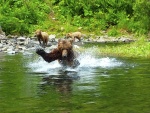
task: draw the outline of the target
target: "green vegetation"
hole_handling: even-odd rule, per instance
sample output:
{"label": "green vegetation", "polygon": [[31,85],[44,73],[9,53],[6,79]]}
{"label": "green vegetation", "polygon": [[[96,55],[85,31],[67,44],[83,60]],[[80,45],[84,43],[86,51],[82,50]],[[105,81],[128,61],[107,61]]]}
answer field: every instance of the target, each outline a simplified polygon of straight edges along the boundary
{"label": "green vegetation", "polygon": [[139,38],[140,39],[134,42],[127,43],[123,42],[118,42],[114,43],[113,42],[103,43],[89,43],[84,46],[84,48],[81,48],[78,50],[82,52],[85,51],[85,49],[93,47],[92,50],[94,50],[94,53],[92,54],[95,54],[99,56],[108,56],[121,57],[138,58],[150,58],[150,41],[149,43],[146,39],[145,41],[145,36],[143,36]]}
{"label": "green vegetation", "polygon": [[45,3],[44,3],[40,0],[31,0],[33,1],[27,0],[1,0],[0,5],[1,5],[0,10],[0,24],[5,32],[7,33],[5,34],[28,34],[32,32],[36,27],[37,26],[42,26],[42,24],[46,24],[47,23],[43,23],[47,20],[50,9],[50,7]]}
{"label": "green vegetation", "polygon": [[85,45],[84,48],[80,48],[79,51],[85,51],[85,49],[93,47],[92,50],[95,52],[92,54],[96,54],[98,56],[110,56],[123,57],[140,58],[150,58],[150,41],[149,43],[146,39],[145,41],[145,37],[141,37],[140,39],[134,42],[128,43],[120,43],[122,42],[118,43],[96,43],[94,44],[90,43]]}
{"label": "green vegetation", "polygon": [[99,53],[105,55],[105,54],[110,55],[122,57],[122,56],[125,57],[141,58],[150,58],[150,44],[149,42],[141,41],[136,41],[138,42],[134,42],[129,44],[124,44],[117,46],[107,46],[100,48]]}
{"label": "green vegetation", "polygon": [[[55,33],[58,35],[63,35],[67,32],[76,31],[80,29],[83,33],[88,34],[102,35],[101,31],[105,31],[110,36],[127,35],[134,34],[135,37],[139,39],[139,37],[144,35],[145,40],[150,32],[150,17],[149,19],[150,11],[150,1],[148,0],[90,0],[1,0],[0,5],[0,25],[5,33],[7,34],[25,35],[32,34],[37,29],[41,29],[50,33]],[[128,45],[119,46],[110,48],[105,46],[104,50],[101,49],[102,52],[113,53],[121,54],[121,55],[125,54],[130,55],[130,53],[139,56],[142,54],[149,57],[149,42],[143,42],[139,45],[138,41],[137,43],[133,43]],[[147,51],[147,54],[143,53]]]}
{"label": "green vegetation", "polygon": [[[8,34],[27,34],[32,33],[35,29],[40,28],[50,32],[60,32],[62,26],[66,32],[74,30],[77,30],[78,27],[82,27],[82,30],[88,32],[93,32],[99,34],[101,30],[110,30],[109,35],[115,36],[119,34],[119,30],[121,29],[125,30],[130,33],[145,34],[149,33],[150,27],[150,21],[149,17],[150,13],[150,0],[108,0],[110,1],[102,0],[91,0],[93,1],[85,0],[1,0],[0,5],[1,5],[0,10],[0,24],[5,32]],[[113,30],[109,29],[113,28]]]}

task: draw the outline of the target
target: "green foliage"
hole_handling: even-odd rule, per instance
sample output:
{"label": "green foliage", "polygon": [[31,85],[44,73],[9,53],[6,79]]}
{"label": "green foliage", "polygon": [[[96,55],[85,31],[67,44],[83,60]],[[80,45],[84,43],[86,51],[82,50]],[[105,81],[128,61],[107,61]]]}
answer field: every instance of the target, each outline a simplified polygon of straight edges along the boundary
{"label": "green foliage", "polygon": [[106,46],[100,47],[101,48],[97,51],[100,52],[100,55],[104,54],[116,56],[126,57],[139,58],[150,58],[150,46],[149,42],[148,42],[144,40],[145,38],[144,36],[144,39],[142,38],[139,40],[138,41],[127,44],[118,44],[117,46],[117,44],[113,46],[109,46],[105,45]]}
{"label": "green foliage", "polygon": [[[128,30],[126,31],[142,34],[147,33],[150,29],[150,21],[149,17],[150,13],[150,4],[149,0],[108,0],[110,1],[102,0],[91,0],[93,1],[86,0],[88,1],[82,0],[53,0],[53,5],[54,9],[59,16],[59,20],[64,22],[68,22],[67,18],[69,14],[72,19],[70,19],[69,23],[75,26],[81,26],[85,28],[87,28],[91,30],[106,30],[112,26],[117,26],[118,28]],[[111,34],[116,34],[113,29]]]}
{"label": "green foliage", "polygon": [[109,30],[108,31],[108,35],[111,36],[117,36],[119,34],[116,28],[114,27],[113,27]]}
{"label": "green foliage", "polygon": [[135,5],[133,6],[134,12],[133,20],[132,20],[134,23],[133,30],[141,34],[148,33],[150,29],[150,1],[148,0],[137,0]]}
{"label": "green foliage", "polygon": [[2,6],[4,6],[0,8],[0,24],[5,32],[8,34],[10,33],[13,34],[23,34],[30,33],[33,31],[30,29],[34,28],[34,26],[39,24],[42,20],[43,21],[47,19],[47,14],[48,14],[50,10],[48,5],[47,4],[42,2],[43,1],[35,0],[30,1],[28,0],[3,0],[0,4]]}
{"label": "green foliage", "polygon": [[[59,31],[59,26],[64,26],[66,27],[66,31],[70,31],[74,28],[81,27],[85,30],[86,30],[90,32],[96,31],[95,32],[102,30],[108,30],[110,35],[116,35],[119,33],[114,29],[110,30],[111,28],[124,29],[129,32],[131,32],[139,34],[145,34],[149,32],[150,30],[150,21],[149,17],[150,13],[150,1],[148,0],[107,0],[109,1],[103,0],[1,0],[0,5],[1,5],[0,10],[0,24],[5,32],[8,34],[11,33],[20,33],[18,34],[30,33],[37,28],[39,28],[49,30],[49,29]],[[55,18],[54,20],[51,18]]]}

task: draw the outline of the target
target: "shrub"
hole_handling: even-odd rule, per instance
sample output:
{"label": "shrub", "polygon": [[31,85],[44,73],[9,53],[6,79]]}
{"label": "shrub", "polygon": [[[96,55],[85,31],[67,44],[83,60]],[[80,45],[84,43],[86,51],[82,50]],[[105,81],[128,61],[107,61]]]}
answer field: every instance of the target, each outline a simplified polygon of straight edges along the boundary
{"label": "shrub", "polygon": [[50,10],[48,5],[41,1],[35,0],[30,1],[24,0],[14,0],[8,1],[10,0],[6,0],[0,3],[1,6],[4,6],[0,8],[0,14],[1,12],[0,20],[0,24],[5,32],[7,33],[5,34],[27,34],[33,32],[29,30],[31,30],[31,27],[34,27],[34,25],[38,25],[41,21],[43,21],[47,19],[47,12],[48,14]]}

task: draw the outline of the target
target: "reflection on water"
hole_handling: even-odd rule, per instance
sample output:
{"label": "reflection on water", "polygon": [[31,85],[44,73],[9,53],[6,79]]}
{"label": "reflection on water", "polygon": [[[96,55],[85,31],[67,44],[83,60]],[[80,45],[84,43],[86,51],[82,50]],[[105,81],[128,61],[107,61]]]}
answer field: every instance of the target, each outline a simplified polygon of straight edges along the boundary
{"label": "reflection on water", "polygon": [[10,113],[14,112],[29,113],[31,112],[36,113],[89,113],[93,112],[98,113],[129,113],[149,113],[150,109],[150,89],[150,76],[149,78],[150,70],[149,71],[150,65],[149,59],[134,59],[126,58],[98,57],[94,51],[96,48],[91,48],[82,53],[81,53],[78,59],[82,65],[74,69],[68,68],[62,68],[57,61],[50,63],[46,63],[43,59],[38,56],[34,54],[29,54],[5,55],[0,54],[0,61],[1,59],[0,68],[0,111],[3,113]]}
{"label": "reflection on water", "polygon": [[41,84],[40,82],[40,86],[42,87],[46,87],[44,86],[49,85],[55,86],[55,90],[61,93],[62,94],[69,94],[72,90],[73,79],[74,80],[80,79],[77,77],[72,77],[64,75],[65,76],[59,75],[60,76],[53,75],[49,75],[51,76],[43,77]]}

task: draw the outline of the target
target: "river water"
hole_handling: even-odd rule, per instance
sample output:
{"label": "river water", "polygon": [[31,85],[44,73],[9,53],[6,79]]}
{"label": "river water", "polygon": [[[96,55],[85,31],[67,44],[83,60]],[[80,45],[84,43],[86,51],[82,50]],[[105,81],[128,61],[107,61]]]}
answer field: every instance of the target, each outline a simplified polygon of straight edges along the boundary
{"label": "river water", "polygon": [[79,67],[75,69],[66,68],[62,68],[57,61],[51,63],[47,63],[41,58],[32,51],[22,54],[11,55],[5,54],[0,53],[0,113],[93,113],[150,113],[150,59],[119,58],[97,56],[95,52],[94,53],[94,48],[91,47],[85,50],[87,51],[81,53],[78,59],[81,63]]}

